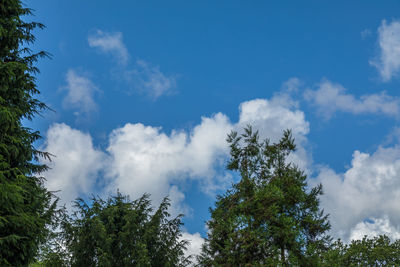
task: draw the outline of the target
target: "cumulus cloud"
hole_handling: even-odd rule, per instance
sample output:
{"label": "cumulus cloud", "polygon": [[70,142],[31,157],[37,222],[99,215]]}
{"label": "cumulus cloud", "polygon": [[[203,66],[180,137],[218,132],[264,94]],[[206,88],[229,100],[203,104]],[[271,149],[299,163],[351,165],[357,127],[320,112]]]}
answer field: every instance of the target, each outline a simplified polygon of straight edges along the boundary
{"label": "cumulus cloud", "polygon": [[383,81],[387,82],[394,77],[398,75],[400,68],[400,21],[394,21],[388,24],[384,19],[382,23],[378,29],[378,41],[380,52],[376,59],[370,61],[371,65],[377,68]]}
{"label": "cumulus cloud", "polygon": [[239,121],[235,127],[239,131],[248,124],[259,130],[260,136],[263,139],[268,138],[273,142],[278,142],[281,137],[284,130],[291,129],[297,145],[297,150],[295,153],[291,154],[289,160],[293,162],[308,173],[312,162],[311,156],[307,152],[305,147],[307,142],[306,136],[309,132],[309,122],[306,121],[304,113],[300,110],[294,107],[298,105],[292,100],[287,98],[286,94],[283,95],[279,94],[269,100],[263,99],[257,99],[241,103]]}
{"label": "cumulus cloud", "polygon": [[93,147],[91,136],[80,131],[72,128],[65,124],[53,124],[48,130],[46,136],[46,141],[44,145],[43,150],[55,155],[50,162],[42,161],[51,167],[45,174],[46,180],[46,187],[52,191],[61,191],[57,194],[61,199],[61,204],[69,204],[77,197],[81,195],[93,192],[98,173],[104,167],[103,163],[105,159],[105,154]]}
{"label": "cumulus cloud", "polygon": [[124,77],[128,83],[132,86],[134,90],[148,95],[155,100],[161,96],[172,93],[172,91],[176,86],[176,78],[173,76],[169,76],[161,72],[158,66],[153,66],[147,62],[143,60],[137,60],[135,68],[131,70],[125,71]]}
{"label": "cumulus cloud", "polygon": [[116,59],[119,64],[124,65],[128,62],[129,56],[128,51],[123,42],[122,36],[122,32],[114,32],[110,33],[101,31],[102,30],[97,30],[96,32],[88,37],[88,42],[90,47],[98,48],[102,52],[107,53],[111,53]]}
{"label": "cumulus cloud", "polygon": [[304,94],[305,99],[317,107],[318,114],[321,114],[325,119],[329,119],[336,111],[347,112],[354,114],[381,114],[397,118],[400,113],[400,99],[397,97],[390,96],[383,92],[376,94],[364,95],[358,98],[351,94],[346,93],[346,89],[342,86],[328,81],[323,81],[317,90],[306,90]]}
{"label": "cumulus cloud", "polygon": [[83,115],[83,116],[87,116],[91,113],[97,110],[97,105],[94,99],[96,93],[101,91],[96,87],[92,81],[83,75],[79,74],[74,70],[70,69],[66,75],[66,79],[67,85],[61,88],[68,92],[63,101],[64,108],[71,108],[76,110],[75,115],[79,117]]}
{"label": "cumulus cloud", "polygon": [[195,266],[197,262],[195,256],[200,254],[201,253],[201,249],[204,242],[204,239],[199,235],[201,234],[197,233],[191,234],[187,232],[183,232],[181,239],[182,240],[188,240],[190,243],[185,252],[185,257],[191,256],[192,255],[193,256],[192,261],[192,266]]}
{"label": "cumulus cloud", "polygon": [[[231,175],[224,170],[229,151],[226,141],[227,134],[232,130],[240,131],[248,124],[252,124],[254,128],[259,130],[261,138],[269,138],[274,142],[278,141],[284,129],[292,129],[298,145],[298,150],[292,160],[305,169],[310,163],[305,148],[309,126],[305,118],[304,113],[296,108],[293,101],[282,95],[277,95],[270,99],[257,99],[241,103],[239,110],[239,121],[233,124],[227,116],[221,113],[217,113],[209,117],[203,117],[200,123],[188,131],[180,130],[173,130],[169,133],[164,132],[161,127],[147,126],[140,123],[128,123],[110,133],[108,146],[104,152],[99,152],[92,147],[90,136],[82,133],[90,149],[95,154],[107,155],[107,163],[100,166],[93,167],[94,172],[82,172],[84,182],[95,178],[91,175],[100,168],[104,177],[105,191],[113,193],[117,189],[133,198],[137,198],[146,192],[152,194],[155,206],[164,196],[169,195],[177,213],[180,212],[191,213],[190,208],[184,205],[185,196],[181,184],[188,180],[197,180],[203,192],[213,195],[218,190],[226,188],[232,180]],[[62,177],[69,177],[62,180],[73,184],[68,186],[75,188],[73,173],[74,168],[71,166],[71,172],[63,172]],[[66,164],[63,157],[61,161],[54,161],[54,167],[49,174],[56,176],[63,168],[56,168],[58,164]],[[69,145],[65,148],[76,149],[80,147],[88,148],[79,143]],[[66,160],[70,166],[84,162]],[[79,131],[68,128],[70,132],[79,133]],[[48,143],[53,144],[53,139],[49,139]],[[48,131],[53,134],[54,129]],[[80,155],[81,151],[74,153]],[[49,134],[48,139],[53,136]]]}
{"label": "cumulus cloud", "polygon": [[[154,199],[158,202],[171,191],[171,183],[190,178],[202,178],[203,182],[208,181],[213,178],[215,171],[214,167],[223,161],[217,161],[219,157],[226,155],[227,148],[225,138],[231,127],[228,118],[224,115],[219,113],[209,118],[203,117],[201,123],[194,128],[190,134],[183,131],[172,131],[169,135],[162,132],[161,128],[143,125],[139,123],[135,124],[128,123],[124,127],[114,130],[110,136],[110,143],[107,150],[111,157],[110,165],[106,175],[110,181],[109,188],[112,191],[118,188],[123,192],[135,197],[139,196],[145,192],[151,193]],[[177,187],[173,187],[173,199],[184,199]]]}
{"label": "cumulus cloud", "polygon": [[327,167],[322,167],[317,178],[314,182],[319,182],[323,185],[325,194],[321,197],[322,205],[330,216],[333,234],[346,240],[350,237],[358,237],[364,233],[368,234],[385,233],[392,232],[395,236],[400,230],[393,231],[391,230],[400,225],[400,207],[398,204],[400,200],[400,161],[400,146],[394,146],[392,147],[380,147],[372,154],[362,153],[358,151],[354,152],[350,168],[344,173],[337,173],[333,170]]}
{"label": "cumulus cloud", "polygon": [[275,97],[270,100],[262,99],[257,99],[240,103],[240,113],[238,126],[241,128],[248,124],[253,125],[260,133],[263,138],[269,138],[275,142],[282,136],[282,131],[288,128],[292,129],[294,136],[299,140],[304,140],[305,135],[309,133],[309,124],[305,119],[305,115],[301,110],[295,109],[296,110],[291,109],[292,105],[290,102],[282,102],[279,97]]}
{"label": "cumulus cloud", "polygon": [[[200,179],[204,191],[211,191],[218,188],[218,184],[223,183],[224,178],[230,179],[225,174],[216,172],[217,169],[223,169],[229,151],[225,140],[228,133],[233,129],[241,131],[244,126],[250,123],[259,130],[262,138],[268,137],[275,142],[281,137],[283,130],[288,128],[293,129],[293,133],[299,145],[297,157],[292,158],[302,167],[308,166],[307,157],[303,157],[306,153],[303,145],[306,140],[305,136],[309,130],[308,122],[304,119],[304,113],[298,110],[292,110],[282,105],[279,99],[275,98],[271,100],[258,99],[242,103],[240,107],[240,117],[239,122],[234,124],[222,113],[218,113],[210,117],[203,117],[201,123],[188,133],[183,131],[173,131],[169,134],[164,133],[161,128],[154,127],[141,124],[127,124],[121,128],[114,130],[110,136],[110,143],[107,151],[111,157],[111,162],[107,176],[110,182],[109,186],[110,190],[119,189],[134,196],[147,192],[153,194],[155,198],[163,196],[167,194],[171,184],[186,179]],[[215,182],[216,176],[219,181]]]}
{"label": "cumulus cloud", "polygon": [[381,218],[373,218],[370,220],[358,223],[355,227],[350,230],[350,240],[361,240],[365,236],[371,237],[380,235],[384,234],[388,236],[393,239],[400,239],[400,231],[399,227],[395,227],[391,224],[389,219],[387,215],[386,215]]}

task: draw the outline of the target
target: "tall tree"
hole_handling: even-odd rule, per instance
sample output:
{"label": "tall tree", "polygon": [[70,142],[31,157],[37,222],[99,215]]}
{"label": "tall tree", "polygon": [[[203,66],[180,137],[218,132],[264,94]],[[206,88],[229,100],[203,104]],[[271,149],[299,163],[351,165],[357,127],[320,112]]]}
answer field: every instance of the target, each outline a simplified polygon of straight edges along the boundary
{"label": "tall tree", "polygon": [[330,227],[327,217],[320,209],[318,196],[322,193],[322,185],[309,189],[306,180],[306,175],[296,166],[288,161],[289,154],[295,150],[295,144],[290,131],[285,131],[281,140],[277,143],[271,144],[269,140],[259,141],[258,132],[254,132],[249,125],[240,137],[236,131],[227,136],[231,151],[231,158],[228,164],[228,169],[239,172],[242,179],[223,195],[218,197],[214,209],[210,209],[211,219],[208,223],[209,233],[199,258],[200,265],[207,266],[227,265],[232,266],[315,266],[319,260],[319,252],[325,247],[330,238],[325,233]]}
{"label": "tall tree", "polygon": [[[47,255],[43,255],[43,262],[50,266],[174,266],[186,266],[190,263],[190,259],[185,257],[184,253],[188,242],[182,239],[181,228],[181,215],[175,218],[170,218],[168,211],[170,204],[168,198],[164,199],[157,210],[153,211],[148,195],[144,195],[135,201],[131,201],[119,193],[105,201],[100,198],[93,198],[90,205],[79,198],[75,203],[76,210],[72,216],[66,216],[62,223],[62,246],[65,251],[51,251]],[[61,258],[64,263],[59,263]]]}
{"label": "tall tree", "polygon": [[36,163],[39,157],[49,157],[49,155],[35,149],[33,143],[40,138],[39,133],[23,126],[22,119],[31,119],[47,106],[34,97],[39,92],[35,83],[35,74],[39,71],[33,64],[41,57],[46,56],[46,52],[33,53],[27,46],[36,40],[32,32],[35,28],[43,28],[42,24],[34,22],[26,23],[20,18],[31,14],[31,10],[23,7],[19,0],[0,0],[0,7],[0,266],[25,266],[32,261],[37,252],[40,242],[44,240],[47,233],[46,224],[50,222],[56,204],[52,200],[52,195],[43,185],[43,179],[37,176],[48,167]]}

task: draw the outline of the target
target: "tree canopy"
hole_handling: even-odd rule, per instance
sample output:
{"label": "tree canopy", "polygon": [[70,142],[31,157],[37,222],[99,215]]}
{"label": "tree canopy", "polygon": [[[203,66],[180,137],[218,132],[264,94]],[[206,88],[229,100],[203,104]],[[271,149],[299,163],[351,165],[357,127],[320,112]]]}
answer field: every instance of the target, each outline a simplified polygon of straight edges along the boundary
{"label": "tree canopy", "polygon": [[353,240],[348,244],[344,243],[340,240],[335,241],[324,255],[323,260],[323,266],[390,266],[400,266],[400,240],[391,241],[389,237],[384,235],[369,238],[365,235],[362,240]]}
{"label": "tree canopy", "polygon": [[287,266],[292,265],[311,266],[318,261],[319,252],[326,248],[329,237],[325,234],[330,227],[327,217],[319,207],[319,201],[318,196],[323,193],[321,185],[309,189],[306,180],[306,175],[295,165],[288,161],[289,154],[295,150],[295,144],[290,131],[285,131],[279,142],[271,144],[268,139],[260,142],[258,132],[254,132],[249,125],[240,137],[237,132],[233,132],[228,136],[231,152],[231,158],[228,164],[228,169],[239,172],[241,180],[223,195],[218,197],[214,208],[210,210],[211,214],[211,219],[207,224],[209,232],[199,260],[202,266],[217,266],[227,264],[231,266]]}
{"label": "tree canopy", "polygon": [[50,223],[55,207],[55,203],[52,199],[52,195],[43,185],[43,179],[37,176],[48,167],[37,163],[39,157],[49,157],[49,154],[34,149],[33,143],[40,138],[39,133],[22,125],[22,119],[31,119],[47,106],[34,97],[39,93],[35,81],[35,74],[39,71],[33,64],[41,57],[46,56],[46,52],[33,53],[27,46],[36,40],[32,33],[33,29],[44,27],[39,23],[22,21],[21,16],[31,15],[31,10],[23,7],[19,0],[1,0],[0,5],[0,208],[0,266],[24,266],[33,260],[38,250],[40,243],[44,241],[47,234],[46,225]]}
{"label": "tree canopy", "polygon": [[75,212],[70,216],[65,213],[61,223],[61,231],[58,238],[58,245],[52,244],[50,249],[43,256],[42,261],[48,266],[182,266],[187,266],[190,262],[190,258],[185,257],[184,253],[188,242],[182,239],[181,228],[181,215],[171,219],[167,209],[170,205],[168,198],[164,198],[158,209],[153,211],[148,195],[144,195],[135,201],[131,201],[125,196],[118,194],[105,200],[98,198],[93,198],[90,205],[79,198],[75,203]]}

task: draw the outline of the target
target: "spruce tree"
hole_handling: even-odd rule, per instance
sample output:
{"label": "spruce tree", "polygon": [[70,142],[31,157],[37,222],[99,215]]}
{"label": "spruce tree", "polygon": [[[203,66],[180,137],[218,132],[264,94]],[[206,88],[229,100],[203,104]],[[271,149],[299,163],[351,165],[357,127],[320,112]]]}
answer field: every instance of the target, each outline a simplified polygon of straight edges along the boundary
{"label": "spruce tree", "polygon": [[330,238],[325,233],[330,227],[327,217],[319,207],[319,195],[323,193],[321,185],[313,188],[308,188],[305,174],[293,163],[288,162],[288,155],[295,150],[295,144],[290,131],[285,131],[280,141],[272,144],[267,140],[260,142],[258,134],[249,125],[242,136],[238,136],[237,132],[233,132],[228,136],[231,158],[228,164],[228,169],[239,172],[241,177],[240,181],[224,194],[218,197],[214,208],[210,209],[211,217],[207,224],[209,232],[201,254],[198,259],[201,266],[314,266],[319,264],[321,252],[325,249]]}
{"label": "spruce tree", "polygon": [[34,22],[24,22],[21,17],[31,15],[31,10],[23,7],[19,0],[0,0],[0,7],[0,266],[25,266],[32,261],[37,253],[39,244],[45,239],[47,233],[46,226],[50,221],[56,204],[52,200],[52,195],[43,185],[43,179],[37,176],[47,168],[45,165],[37,164],[39,157],[50,157],[47,153],[40,152],[34,148],[33,143],[40,138],[39,133],[23,126],[22,119],[31,119],[47,106],[34,97],[39,93],[35,81],[35,74],[39,71],[33,64],[41,57],[46,56],[46,52],[33,53],[27,46],[36,40],[32,32],[36,28],[43,28],[42,24]]}

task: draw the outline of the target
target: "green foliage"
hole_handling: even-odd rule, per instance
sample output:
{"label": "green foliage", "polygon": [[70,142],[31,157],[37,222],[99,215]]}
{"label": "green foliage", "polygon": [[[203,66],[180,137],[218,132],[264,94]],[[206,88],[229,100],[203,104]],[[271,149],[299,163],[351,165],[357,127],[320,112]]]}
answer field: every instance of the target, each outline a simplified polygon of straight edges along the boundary
{"label": "green foliage", "polygon": [[381,235],[370,239],[365,236],[362,240],[352,240],[350,244],[345,244],[340,240],[335,241],[332,245],[329,251],[325,253],[324,257],[323,266],[376,266],[400,266],[400,239],[393,242],[385,235]]}
{"label": "green foliage", "polygon": [[207,223],[209,230],[208,237],[198,260],[202,266],[309,266],[318,265],[321,252],[325,250],[330,237],[324,234],[330,227],[327,218],[319,208],[318,196],[323,193],[321,185],[307,191],[306,175],[294,165],[288,162],[287,156],[296,149],[290,130],[285,132],[279,143],[270,144],[269,139],[259,143],[258,133],[248,126],[240,137],[236,132],[232,132],[227,139],[230,144],[231,156],[227,169],[240,172],[241,180],[223,195],[217,198],[215,208],[211,210],[211,220]]}
{"label": "green foliage", "polygon": [[24,22],[20,17],[32,14],[30,10],[22,7],[21,2],[17,0],[0,0],[0,7],[0,266],[25,266],[34,259],[39,245],[45,238],[47,234],[46,226],[51,220],[56,203],[52,201],[52,195],[43,185],[43,179],[36,176],[48,167],[34,162],[40,157],[49,157],[49,154],[36,150],[32,145],[40,137],[39,133],[23,126],[21,120],[26,119],[32,119],[34,115],[47,107],[33,96],[39,93],[36,87],[34,74],[39,71],[34,65],[38,58],[47,55],[43,52],[33,54],[27,46],[36,39],[32,33],[36,27],[43,28],[41,24],[33,22],[29,23]]}
{"label": "green foliage", "polygon": [[62,221],[61,241],[59,246],[50,245],[54,249],[43,254],[43,261],[46,266],[169,266],[187,266],[191,260],[183,255],[188,242],[181,239],[181,215],[171,219],[167,209],[170,205],[168,198],[164,199],[157,210],[153,211],[148,195],[144,195],[133,202],[119,193],[105,201],[99,198],[93,198],[90,206],[80,198],[75,203],[76,212],[71,216],[66,215]]}

